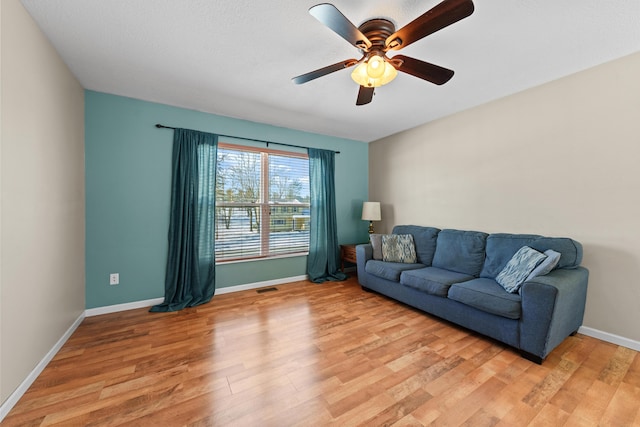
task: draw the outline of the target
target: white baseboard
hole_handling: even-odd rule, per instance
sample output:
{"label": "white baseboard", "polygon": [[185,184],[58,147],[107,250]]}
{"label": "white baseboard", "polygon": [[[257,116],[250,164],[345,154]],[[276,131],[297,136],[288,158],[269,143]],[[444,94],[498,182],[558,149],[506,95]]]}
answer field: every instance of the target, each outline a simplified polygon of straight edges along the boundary
{"label": "white baseboard", "polygon": [[127,303],[113,305],[94,308],[88,309],[85,311],[86,317],[90,317],[99,315],[112,313],[135,309],[140,308],[150,307],[154,305],[161,304],[164,300],[164,298],[156,298],[152,299],[138,301]]}
{"label": "white baseboard", "polygon": [[[165,300],[162,298],[151,299],[138,301],[88,309],[85,312],[86,317],[90,317],[100,315],[140,308],[150,307],[154,305],[160,304]],[[271,280],[227,287],[217,288],[215,294],[217,295],[254,289],[305,280],[309,279],[307,275],[300,275],[302,276],[297,276]]]}
{"label": "white baseboard", "polygon": [[302,275],[298,276],[285,278],[252,283],[248,284],[227,287],[217,288],[215,294],[217,295],[236,292],[247,290],[256,289],[264,287],[272,286],[289,283],[300,281],[308,280],[308,275]]}
{"label": "white baseboard", "polygon": [[614,344],[629,348],[636,351],[640,351],[640,342],[624,337],[602,331],[592,328],[581,326],[578,331],[579,333],[595,338]]}
{"label": "white baseboard", "polygon": [[7,416],[10,411],[33,383],[77,328],[85,318],[85,314],[83,311],[80,315],[67,330],[63,335],[47,353],[43,358],[22,382],[0,406],[0,423]]}

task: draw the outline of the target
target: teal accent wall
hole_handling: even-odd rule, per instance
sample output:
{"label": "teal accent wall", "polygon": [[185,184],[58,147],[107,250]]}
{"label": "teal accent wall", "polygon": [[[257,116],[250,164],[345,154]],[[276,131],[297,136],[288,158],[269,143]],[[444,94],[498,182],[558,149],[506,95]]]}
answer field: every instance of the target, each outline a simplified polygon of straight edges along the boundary
{"label": "teal accent wall", "polygon": [[[171,169],[172,131],[153,127],[156,123],[214,133],[281,142],[303,146],[341,151],[336,157],[336,195],[339,243],[366,242],[368,224],[360,219],[362,202],[368,197],[368,143],[314,134],[91,91],[85,92],[86,246],[86,309],[163,297],[169,216]],[[217,265],[217,288],[246,284],[297,276],[306,274],[306,256]],[[109,273],[120,273],[120,285],[109,286]]]}

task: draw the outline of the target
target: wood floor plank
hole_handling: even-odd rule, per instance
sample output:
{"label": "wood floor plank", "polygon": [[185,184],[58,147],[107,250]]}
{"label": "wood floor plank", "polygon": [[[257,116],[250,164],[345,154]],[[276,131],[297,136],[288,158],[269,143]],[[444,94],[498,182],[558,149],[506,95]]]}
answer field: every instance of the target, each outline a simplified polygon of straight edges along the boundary
{"label": "wood floor plank", "polygon": [[411,414],[416,408],[432,398],[433,396],[422,389],[419,389],[414,392],[381,411],[374,416],[365,421],[363,424],[373,426],[390,425],[402,419],[407,415]]}
{"label": "wood floor plank", "polygon": [[608,362],[606,368],[601,373],[599,379],[608,384],[616,386],[623,380],[636,354],[633,350],[623,347],[618,347],[612,358]]}
{"label": "wood floor plank", "polygon": [[539,411],[521,401],[517,401],[511,408],[500,420],[497,426],[501,427],[522,426],[528,426],[539,412]]}
{"label": "wood floor plank", "polygon": [[[526,368],[522,370],[516,368],[513,372],[516,374],[510,382],[506,382],[506,386],[492,396],[492,400],[485,405],[483,409],[491,416],[502,420],[516,407],[525,404],[521,401],[527,393],[537,384],[530,376],[526,374]],[[505,380],[500,376],[495,376],[498,378]],[[518,365],[515,361],[513,365]]]}
{"label": "wood floor plank", "polygon": [[626,384],[621,384],[617,389],[602,417],[601,423],[604,425],[617,425],[621,426],[632,425],[639,410],[637,404],[640,400],[640,388]]}
{"label": "wood floor plank", "polygon": [[591,384],[584,397],[571,414],[567,421],[567,425],[583,426],[586,425],[598,425],[616,390],[616,388],[600,381],[596,380]]}
{"label": "wood floor plank", "polygon": [[631,363],[627,372],[623,380],[625,383],[636,386],[636,387],[640,387],[640,353],[635,351],[635,356],[632,363]]}
{"label": "wood floor plank", "polygon": [[529,424],[532,427],[537,427],[560,426],[565,424],[568,418],[569,414],[557,407],[551,404],[546,404],[536,415]]}
{"label": "wood floor plank", "polygon": [[319,285],[304,281],[278,286],[276,292],[258,293],[254,290],[216,296],[210,303],[172,313],[149,313],[146,308],[86,318],[4,420],[2,426],[270,426],[367,426],[390,425],[500,426],[553,425],[576,426],[606,425],[640,426],[640,356],[638,352],[578,334],[566,340],[540,366],[526,360],[507,346],[374,293],[363,292],[354,276],[346,281]]}
{"label": "wood floor plank", "polygon": [[575,371],[578,368],[576,364],[567,360],[562,360],[555,369],[554,369],[525,396],[523,401],[536,409],[540,409],[545,406],[548,402],[560,389],[567,381]]}
{"label": "wood floor plank", "polygon": [[497,425],[500,419],[487,413],[483,408],[480,408],[470,417],[463,423],[460,425],[466,427],[478,427],[476,426],[491,427]]}

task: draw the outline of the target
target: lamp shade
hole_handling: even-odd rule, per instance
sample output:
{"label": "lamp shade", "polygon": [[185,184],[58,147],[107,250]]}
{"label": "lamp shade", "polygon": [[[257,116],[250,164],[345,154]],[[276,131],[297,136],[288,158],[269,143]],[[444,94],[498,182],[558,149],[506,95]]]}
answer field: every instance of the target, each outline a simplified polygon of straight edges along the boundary
{"label": "lamp shade", "polygon": [[375,221],[380,221],[381,217],[380,202],[363,202],[362,216],[362,220]]}
{"label": "lamp shade", "polygon": [[351,75],[352,79],[361,86],[368,87],[378,87],[386,84],[392,81],[397,75],[397,70],[389,63],[379,56],[375,56],[366,62],[360,63],[354,70]]}

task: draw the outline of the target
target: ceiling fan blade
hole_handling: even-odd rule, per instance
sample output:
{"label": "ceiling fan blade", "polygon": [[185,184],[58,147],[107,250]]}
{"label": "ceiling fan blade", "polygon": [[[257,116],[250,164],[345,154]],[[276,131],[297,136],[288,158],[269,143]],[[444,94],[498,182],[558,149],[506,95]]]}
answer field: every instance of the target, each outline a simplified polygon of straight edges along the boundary
{"label": "ceiling fan blade", "polygon": [[358,62],[356,59],[351,59],[327,66],[311,72],[292,78],[293,83],[298,84],[302,84],[334,72],[350,67],[354,65]]}
{"label": "ceiling fan blade", "polygon": [[474,5],[472,0],[445,0],[434,7],[387,38],[385,44],[387,50],[397,50],[405,47],[420,39],[452,24],[472,14],[474,10]]}
{"label": "ceiling fan blade", "polygon": [[368,49],[372,45],[368,38],[333,5],[328,3],[322,3],[310,8],[308,12],[318,20],[357,48],[362,49]]}
{"label": "ceiling fan blade", "polygon": [[[438,85],[442,85],[451,79],[454,75],[454,71],[446,68],[402,55],[396,55],[390,60],[397,70],[414,76]],[[395,65],[401,62],[401,64]]]}
{"label": "ceiling fan blade", "polygon": [[369,103],[372,101],[374,93],[374,87],[370,87],[360,86],[356,103],[356,105],[364,105]]}

